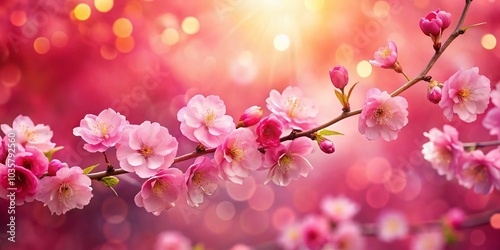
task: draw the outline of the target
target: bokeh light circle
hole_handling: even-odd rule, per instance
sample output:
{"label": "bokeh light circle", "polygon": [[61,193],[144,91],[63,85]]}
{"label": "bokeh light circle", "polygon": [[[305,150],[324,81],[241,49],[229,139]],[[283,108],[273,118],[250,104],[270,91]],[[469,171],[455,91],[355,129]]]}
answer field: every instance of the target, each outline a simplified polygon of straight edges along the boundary
{"label": "bokeh light circle", "polygon": [[275,195],[273,189],[271,188],[267,185],[259,185],[258,187],[257,185],[255,192],[252,196],[248,201],[249,206],[253,209],[257,211],[265,211],[269,209],[273,204],[274,203]]}
{"label": "bokeh light circle", "polygon": [[222,220],[231,220],[234,216],[236,212],[235,206],[231,202],[227,201],[221,201],[216,207],[216,213],[218,217]]}
{"label": "bokeh light circle", "polygon": [[100,12],[104,12],[103,13],[107,12],[111,10],[114,4],[114,0],[94,0],[94,5],[96,9]]}
{"label": "bokeh light circle", "polygon": [[109,197],[105,199],[101,206],[101,212],[104,219],[109,223],[114,224],[118,224],[122,222],[127,218],[128,214],[128,206],[127,204],[122,198],[118,197]]}
{"label": "bokeh light circle", "polygon": [[284,34],[280,34],[276,36],[275,37],[273,41],[274,48],[279,51],[284,51],[288,49],[290,45],[290,40],[288,36]]}
{"label": "bokeh light circle", "polygon": [[370,76],[372,72],[372,68],[371,64],[367,61],[365,60],[361,60],[357,65],[356,69],[359,76],[363,78],[366,78]]}
{"label": "bokeh light circle", "polygon": [[0,69],[0,79],[2,84],[6,87],[13,87],[17,85],[21,79],[22,74],[20,69],[17,65],[13,64],[7,64]]}
{"label": "bokeh light circle", "polygon": [[36,38],[33,44],[34,50],[39,54],[47,54],[50,49],[51,45],[49,39],[45,37],[40,37]]}
{"label": "bokeh light circle", "polygon": [[492,50],[496,47],[497,41],[496,37],[492,34],[486,34],[482,37],[481,42],[482,47],[488,50]]}
{"label": "bokeh light circle", "polygon": [[89,5],[84,3],[80,3],[73,9],[74,16],[77,20],[84,21],[88,19],[90,17],[91,13],[91,9]]}
{"label": "bokeh light circle", "polygon": [[243,184],[237,184],[230,182],[229,181],[226,185],[226,189],[228,194],[233,200],[240,201],[245,201],[251,198],[255,192],[256,188],[256,183],[254,178],[250,176],[244,180]]}
{"label": "bokeh light circle", "polygon": [[119,38],[124,38],[128,37],[132,34],[133,30],[133,26],[130,20],[126,18],[118,18],[113,24],[112,29],[114,34]]}
{"label": "bokeh light circle", "polygon": [[187,17],[182,21],[181,26],[183,31],[187,34],[192,35],[197,33],[200,29],[200,24],[198,20],[194,17]]}
{"label": "bokeh light circle", "polygon": [[243,231],[249,234],[258,235],[262,233],[269,228],[270,220],[268,212],[259,212],[249,208],[245,208],[242,212],[239,219],[240,225]]}

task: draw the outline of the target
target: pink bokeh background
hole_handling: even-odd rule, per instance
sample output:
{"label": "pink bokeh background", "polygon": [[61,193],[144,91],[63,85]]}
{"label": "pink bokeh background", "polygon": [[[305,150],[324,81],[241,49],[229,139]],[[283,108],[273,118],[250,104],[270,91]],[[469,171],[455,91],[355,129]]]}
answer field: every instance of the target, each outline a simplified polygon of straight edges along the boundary
{"label": "pink bokeh background", "polygon": [[[214,0],[170,1],[138,0],[116,1],[110,11],[102,12],[95,7],[94,0],[51,0],[47,1],[3,0],[0,6],[0,122],[10,124],[19,113],[31,117],[34,122],[49,125],[54,132],[53,142],[66,148],[54,156],[72,165],[84,167],[99,163],[104,166],[103,156],[83,151],[83,140],[72,135],[72,130],[87,113],[97,114],[108,106],[125,115],[130,122],[137,124],[145,120],[159,122],[179,139],[179,155],[193,151],[196,145],[181,136],[176,114],[194,94],[219,95],[226,104],[228,114],[237,119],[248,106],[257,105],[263,107],[271,89],[281,91],[288,85],[300,86],[308,97],[314,98],[320,110],[319,121],[324,122],[341,113],[341,107],[335,97],[328,75],[328,68],[341,64],[349,70],[350,84],[360,81],[351,100],[353,109],[361,107],[367,88],[377,87],[390,92],[406,82],[404,77],[392,71],[375,68],[369,73],[358,64],[362,61],[372,59],[373,53],[390,39],[398,44],[399,62],[410,77],[417,75],[434,53],[431,40],[422,34],[418,26],[418,19],[438,7],[453,14],[451,28],[457,23],[464,1],[392,0],[323,1],[319,0]],[[291,219],[318,212],[321,199],[328,195],[345,195],[362,205],[356,221],[364,223],[373,222],[381,211],[389,208],[403,211],[411,223],[439,219],[450,207],[459,207],[470,214],[500,206],[500,196],[498,190],[489,195],[479,195],[439,176],[423,158],[420,151],[426,140],[422,133],[449,123],[457,127],[462,141],[483,141],[495,139],[480,125],[483,115],[473,124],[444,120],[442,109],[426,100],[426,84],[422,82],[402,94],[409,101],[409,123],[394,142],[369,141],[357,132],[357,117],[344,120],[330,127],[346,135],[331,138],[337,148],[334,154],[326,155],[317,148],[309,158],[314,168],[307,178],[302,178],[285,187],[263,184],[266,173],[258,172],[241,186],[229,183],[223,186],[198,209],[180,204],[157,217],[134,205],[133,198],[140,188],[141,180],[133,175],[122,176],[120,184],[115,188],[119,197],[99,183],[94,182],[94,199],[82,210],[73,210],[61,216],[52,215],[39,201],[16,208],[16,244],[7,243],[3,228],[0,234],[0,249],[150,249],[160,231],[176,230],[190,238],[193,244],[202,244],[209,249],[227,249],[238,243],[244,243],[259,249],[274,249],[279,230]],[[499,80],[500,45],[493,45],[483,37],[500,38],[500,3],[495,0],[479,0],[473,2],[465,24],[487,23],[469,30],[455,41],[428,74],[442,82],[459,69],[477,66],[495,85]],[[464,230],[461,243],[453,249],[500,249],[499,231],[486,226]],[[374,238],[367,238],[370,249],[406,249],[411,238],[393,243],[383,243]],[[132,24],[131,34],[122,38],[124,26],[113,32],[113,22],[124,17]],[[0,199],[0,225],[6,225],[7,202]],[[90,16],[83,19],[74,7],[85,3],[91,10]],[[183,171],[192,163],[188,161],[176,165]],[[112,150],[109,154],[113,164],[119,165]],[[281,34],[289,44],[276,38]],[[185,20],[194,16],[194,23]]]}

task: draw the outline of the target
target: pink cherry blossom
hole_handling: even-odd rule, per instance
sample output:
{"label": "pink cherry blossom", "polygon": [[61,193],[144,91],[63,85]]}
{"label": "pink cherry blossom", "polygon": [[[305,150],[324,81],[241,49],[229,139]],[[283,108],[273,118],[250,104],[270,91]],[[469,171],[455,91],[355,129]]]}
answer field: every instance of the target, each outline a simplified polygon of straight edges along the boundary
{"label": "pink cherry blossom", "polygon": [[60,161],[56,159],[53,159],[48,165],[48,171],[47,171],[49,176],[55,176],[58,170],[62,168],[67,168],[69,167],[67,163],[63,163]]}
{"label": "pink cherry blossom", "polygon": [[283,228],[281,232],[277,242],[283,249],[288,250],[293,250],[298,249],[299,246],[302,242],[301,235],[301,224],[295,222],[287,225]]}
{"label": "pink cherry blossom", "polygon": [[334,197],[330,196],[326,196],[322,201],[320,206],[322,214],[334,222],[339,222],[351,220],[355,214],[359,211],[360,207],[356,203],[349,199],[343,196]]}
{"label": "pink cherry blossom", "polygon": [[496,135],[500,140],[500,83],[497,83],[495,90],[492,91],[490,95],[491,96],[491,100],[494,105],[494,107],[490,109],[484,118],[482,123],[484,127],[488,129],[489,130],[491,135]]}
{"label": "pink cherry blossom", "polygon": [[314,104],[313,100],[308,98],[304,98],[301,88],[289,86],[281,94],[275,90],[271,90],[270,95],[266,100],[267,108],[283,123],[286,128],[301,130],[306,130],[315,127],[317,123],[316,118],[318,111],[317,107]]}
{"label": "pink cherry blossom", "polygon": [[224,102],[217,96],[212,95],[205,97],[201,95],[196,95],[191,98],[187,104],[187,106],[180,109],[177,115],[178,120],[181,122],[180,129],[183,135],[192,141],[200,143],[207,147],[216,147],[220,145],[224,139],[235,127],[232,117],[225,115],[226,109]]}
{"label": "pink cherry blossom", "polygon": [[426,131],[423,135],[431,140],[423,145],[422,153],[425,159],[430,162],[433,168],[436,169],[439,175],[445,175],[448,180],[451,180],[457,174],[460,158],[464,152],[462,142],[458,140],[458,131],[453,127],[449,125],[444,125],[443,132],[436,128],[432,128],[428,133]]}
{"label": "pink cherry blossom", "polygon": [[73,128],[73,134],[76,136],[80,136],[87,143],[84,145],[84,149],[90,152],[104,152],[109,148],[115,146],[121,139],[123,131],[129,123],[124,116],[110,108],[109,108],[99,113],[99,115],[87,114],[80,122],[80,127]]}
{"label": "pink cherry blossom", "polygon": [[141,190],[135,197],[134,200],[138,207],[144,207],[147,211],[152,213],[157,216],[160,215],[163,210],[171,208],[175,206],[175,202],[182,193],[182,186],[184,182],[184,177],[183,172],[176,168],[171,168],[162,170],[156,175],[150,178],[143,183]]}
{"label": "pink cherry blossom", "polygon": [[440,45],[440,41],[443,31],[448,28],[451,22],[451,14],[447,12],[439,10],[428,13],[425,18],[420,18],[419,25],[422,31],[425,35],[430,36],[434,43],[436,48],[439,49]]}
{"label": "pink cherry blossom", "polygon": [[300,137],[286,144],[283,144],[278,147],[268,149],[265,154],[264,167],[269,169],[269,172],[266,183],[272,180],[276,185],[283,186],[287,186],[291,181],[299,178],[300,176],[307,177],[308,173],[312,170],[312,166],[304,156],[310,154],[312,151],[312,141],[308,138],[304,137]]}
{"label": "pink cherry blossom", "polygon": [[330,79],[332,83],[336,88],[342,89],[347,85],[349,78],[347,69],[343,66],[339,65],[329,70]]}
{"label": "pink cherry blossom", "polygon": [[360,133],[365,135],[369,140],[375,140],[381,137],[386,141],[395,140],[398,136],[399,131],[408,123],[408,111],[406,110],[408,106],[407,100],[400,96],[392,97],[385,91],[381,92],[378,88],[373,88],[367,91],[365,102],[358,121],[358,129]]}
{"label": "pink cherry blossom", "polygon": [[238,125],[238,126],[243,127],[247,127],[252,126],[258,123],[263,115],[263,111],[261,107],[257,106],[252,106],[244,111],[244,112],[240,118]]}
{"label": "pink cherry blossom", "polygon": [[459,229],[462,224],[465,220],[467,216],[463,210],[459,208],[452,208],[445,214],[444,218],[445,222],[453,228],[455,229]]}
{"label": "pink cherry blossom", "polygon": [[23,167],[16,166],[9,168],[5,165],[0,163],[0,197],[15,203],[17,206],[22,205],[26,202],[30,202],[34,200],[36,195],[38,191],[39,181],[33,173],[29,170]]}
{"label": "pink cherry blossom", "polygon": [[302,221],[300,231],[301,239],[301,243],[308,249],[321,249],[329,242],[331,237],[331,233],[328,220],[323,217],[315,215],[309,215]]}
{"label": "pink cherry blossom", "polygon": [[34,125],[33,121],[27,116],[19,115],[14,119],[12,128],[6,124],[3,124],[0,126],[2,131],[6,134],[15,131],[16,135],[16,139],[17,143],[23,147],[30,146],[35,147],[39,149],[43,152],[47,152],[55,147],[55,143],[52,143],[51,140],[53,133],[50,129],[50,127],[43,124]]}
{"label": "pink cherry blossom", "polygon": [[168,129],[155,122],[144,121],[140,126],[133,126],[126,129],[120,142],[117,146],[117,150],[116,155],[121,167],[128,172],[135,172],[140,178],[147,178],[154,175],[160,170],[169,168],[172,164],[177,153],[178,145],[176,138],[170,135]]}
{"label": "pink cherry blossom", "polygon": [[459,183],[467,188],[471,188],[474,187],[474,191],[478,193],[487,194],[492,193],[494,186],[500,191],[500,149],[490,150],[486,155],[480,150],[476,150],[471,152],[464,157],[461,170],[458,174]]}
{"label": "pink cherry blossom", "polygon": [[91,198],[93,197],[91,183],[91,179],[83,173],[83,170],[79,167],[73,167],[69,168],[62,168],[57,172],[55,176],[47,176],[40,180],[40,189],[36,199],[47,205],[52,214],[55,213],[58,215],[64,214],[68,211],[75,208],[81,209],[90,203]]}
{"label": "pink cherry blossom", "polygon": [[377,221],[377,226],[378,238],[383,241],[388,242],[393,241],[399,239],[403,239],[408,235],[409,229],[407,221],[405,215],[400,212],[394,211],[384,211],[380,216]]}
{"label": "pink cherry blossom", "polygon": [[340,223],[336,229],[333,233],[332,241],[334,246],[334,249],[339,250],[361,250],[365,249],[365,240],[362,234],[360,226],[352,222],[348,221]]}
{"label": "pink cherry blossom", "polygon": [[461,120],[469,123],[475,121],[477,114],[482,114],[488,106],[490,91],[490,81],[487,77],[478,74],[479,70],[475,67],[468,70],[460,70],[453,75],[446,81],[444,82],[442,92],[442,98],[439,104],[448,120],[452,120],[454,114],[457,114]]}
{"label": "pink cherry blossom", "polygon": [[441,250],[445,249],[445,237],[442,233],[441,231],[435,230],[437,231],[426,232],[417,234],[413,236],[410,247],[411,250]]}
{"label": "pink cherry blossom", "polygon": [[178,232],[174,231],[164,231],[160,233],[159,233],[153,248],[155,250],[189,250],[193,249],[191,243],[191,241],[182,234]]}
{"label": "pink cherry blossom", "polygon": [[258,149],[258,145],[255,139],[256,139],[253,133],[247,128],[239,128],[232,131],[226,138],[222,145],[217,148],[214,155],[214,159],[218,167],[220,176],[224,179],[227,179],[235,183],[242,184],[244,179],[250,175],[251,171],[259,168],[262,163],[262,155]]}
{"label": "pink cherry blossom", "polygon": [[204,194],[208,195],[212,195],[218,186],[218,171],[217,167],[215,167],[213,162],[207,157],[198,157],[192,165],[188,169],[185,174],[185,181],[187,189],[187,203],[191,206],[198,207],[200,203],[204,202]]}
{"label": "pink cherry blossom", "polygon": [[369,61],[372,65],[377,66],[383,68],[394,68],[396,67],[397,59],[397,48],[396,44],[392,41],[388,40],[388,46],[379,48],[379,50],[378,51],[374,53],[374,56],[375,60],[369,60]]}
{"label": "pink cherry blossom", "polygon": [[282,133],[283,127],[283,123],[275,116],[271,115],[264,118],[260,121],[256,128],[257,140],[263,147],[277,147],[281,144],[280,139]]}
{"label": "pink cherry blossom", "polygon": [[46,156],[37,148],[31,146],[27,146],[24,152],[20,152],[16,154],[15,163],[19,166],[23,167],[31,171],[35,176],[39,178],[43,176],[47,172],[48,168],[48,160]]}
{"label": "pink cherry blossom", "polygon": [[9,145],[8,141],[9,137],[7,136],[6,136],[3,138],[0,137],[0,163],[4,164],[7,162],[5,162],[8,156],[8,145]]}

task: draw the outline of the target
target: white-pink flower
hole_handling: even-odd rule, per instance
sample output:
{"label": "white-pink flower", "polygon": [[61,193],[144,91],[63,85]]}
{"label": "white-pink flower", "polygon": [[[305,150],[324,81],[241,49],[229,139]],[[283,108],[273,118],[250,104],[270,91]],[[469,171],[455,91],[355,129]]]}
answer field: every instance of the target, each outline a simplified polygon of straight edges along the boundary
{"label": "white-pink flower", "polygon": [[55,213],[58,215],[64,214],[68,211],[75,208],[81,209],[90,203],[91,198],[93,197],[91,184],[91,180],[87,175],[83,174],[83,170],[79,167],[73,167],[69,168],[62,168],[57,171],[55,176],[47,176],[40,180],[40,187],[39,192],[35,198],[47,205],[52,214]]}
{"label": "white-pink flower", "polygon": [[500,81],[496,86],[495,90],[492,91],[490,95],[491,96],[491,100],[494,105],[494,107],[490,109],[484,118],[482,123],[484,127],[488,129],[489,130],[491,135],[496,135],[500,140]]}
{"label": "white-pink flower", "polygon": [[468,188],[474,187],[474,191],[478,193],[487,194],[492,193],[494,186],[500,191],[500,149],[496,149],[492,150],[485,155],[481,150],[475,150],[465,155],[462,162],[462,167],[458,174],[458,179],[460,184]]}
{"label": "white-pink flower", "polygon": [[453,179],[459,169],[459,161],[464,151],[462,142],[458,140],[458,131],[453,127],[449,125],[444,125],[443,132],[436,128],[432,128],[428,133],[424,131],[424,135],[431,140],[423,145],[422,153],[425,159],[430,162],[433,168],[436,169],[439,175],[445,175],[448,180]]}
{"label": "white-pink flower", "polygon": [[76,136],[80,136],[87,143],[84,145],[84,149],[90,152],[104,152],[109,148],[115,146],[120,141],[124,129],[129,124],[124,116],[110,108],[108,108],[99,113],[99,115],[87,114],[80,122],[80,126],[73,129],[73,134]]}
{"label": "white-pink flower", "polygon": [[388,46],[384,47],[380,47],[374,54],[374,56],[375,60],[371,60],[369,61],[372,65],[377,66],[383,68],[393,68],[397,67],[395,66],[397,62],[397,48],[396,44],[392,41],[388,40]]}
{"label": "white-pink flower", "polygon": [[259,168],[262,163],[262,155],[258,149],[258,145],[254,134],[247,128],[239,128],[234,130],[226,137],[224,142],[215,150],[214,159],[218,167],[221,178],[226,179],[238,184],[242,184],[244,179],[250,175],[251,171]]}
{"label": "white-pink flower", "polygon": [[116,145],[117,149],[116,155],[121,167],[128,172],[135,172],[140,178],[147,178],[154,175],[160,170],[169,168],[172,164],[177,153],[178,145],[176,138],[169,134],[168,129],[155,122],[144,121],[140,126],[131,126],[125,129],[123,136],[119,144]]}
{"label": "white-pink flower", "polygon": [[359,225],[349,221],[340,223],[336,229],[333,233],[332,241],[334,246],[335,250],[365,250],[365,240],[360,229]]}
{"label": "white-pink flower", "polygon": [[316,117],[318,113],[318,109],[314,104],[313,100],[308,98],[303,97],[303,93],[301,88],[289,86],[281,94],[275,90],[271,90],[270,95],[266,100],[267,108],[280,119],[286,128],[305,130],[313,128],[317,124]]}
{"label": "white-pink flower", "polygon": [[352,218],[359,210],[358,204],[347,198],[343,196],[334,197],[330,196],[326,196],[321,202],[321,211],[323,215],[335,222],[347,221],[352,219]]}
{"label": "white-pink flower", "polygon": [[287,186],[291,181],[299,178],[300,176],[307,177],[308,173],[312,170],[312,166],[304,156],[310,154],[312,151],[312,141],[308,138],[304,137],[300,137],[285,145],[283,144],[277,147],[268,149],[265,154],[264,167],[269,168],[269,172],[266,183],[272,180],[276,185]]}
{"label": "white-pink flower", "polygon": [[185,181],[187,189],[187,203],[191,206],[198,207],[200,203],[204,202],[204,195],[212,195],[218,186],[218,170],[210,158],[204,156],[196,158],[194,162],[187,170],[185,174]]}
{"label": "white-pink flower", "polygon": [[170,168],[165,170],[161,170],[158,174],[150,178],[144,182],[139,193],[135,196],[134,201],[138,207],[144,207],[147,211],[159,216],[163,210],[171,208],[175,206],[175,201],[177,200],[178,196],[182,194],[184,179],[183,172],[176,168]]}
{"label": "white-pink flower", "polygon": [[477,114],[483,113],[488,106],[491,88],[490,85],[490,81],[487,77],[478,74],[479,70],[476,66],[468,70],[460,70],[451,76],[448,80],[443,83],[442,96],[439,106],[443,108],[444,114],[448,120],[452,120],[454,113],[458,115],[460,119],[466,122],[472,122],[476,120]]}
{"label": "white-pink flower", "polygon": [[153,250],[192,250],[191,241],[182,234],[178,232],[174,231],[164,231],[158,234]]}
{"label": "white-pink flower", "polygon": [[[301,245],[307,247],[304,249],[322,249],[331,239],[331,232],[330,228],[329,221],[323,217],[315,215],[310,215],[305,217],[301,224],[300,232],[301,238]],[[303,249],[302,247],[298,249]]]}
{"label": "white-pink flower", "polygon": [[381,137],[386,141],[395,140],[398,136],[399,131],[408,123],[408,111],[406,110],[408,106],[407,100],[400,96],[392,97],[385,91],[383,92],[376,88],[372,88],[367,92],[365,101],[358,121],[358,129],[360,133],[365,135],[369,140],[375,140]]}
{"label": "white-pink flower", "polygon": [[445,247],[445,238],[441,231],[435,231],[427,232],[416,234],[411,241],[411,245],[410,249],[413,250],[443,250]]}
{"label": "white-pink flower", "polygon": [[[39,188],[39,181],[37,177],[29,170],[23,167],[17,166],[12,167],[14,168],[8,168],[5,164],[0,163],[0,198],[8,200],[10,204],[14,204],[18,206],[22,205],[26,202],[30,202],[34,200]],[[9,173],[11,177],[9,180]]]}
{"label": "white-pink flower", "polygon": [[43,124],[34,125],[33,121],[27,116],[19,115],[14,119],[12,128],[8,124],[3,124],[0,126],[2,131],[7,134],[13,131],[16,133],[16,142],[23,147],[30,146],[35,147],[39,149],[43,152],[47,152],[55,147],[55,143],[52,143],[51,140],[53,133],[50,129],[50,127]]}
{"label": "white-pink flower", "polygon": [[291,250],[298,249],[299,245],[302,243],[301,234],[301,224],[297,223],[292,223],[290,224],[285,226],[282,230],[278,239],[278,243],[283,249],[287,250]]}
{"label": "white-pink flower", "polygon": [[384,211],[379,217],[377,221],[377,226],[378,238],[383,241],[388,242],[393,241],[398,239],[402,239],[406,237],[409,231],[408,224],[405,215],[400,212],[394,211]]}
{"label": "white-pink flower", "polygon": [[192,141],[200,143],[207,147],[211,147],[213,148],[219,146],[230,132],[236,128],[232,117],[225,115],[226,109],[224,102],[217,96],[212,95],[205,97],[201,95],[196,95],[188,101],[187,106],[180,109],[177,115],[178,120],[181,122],[180,129],[183,135]]}

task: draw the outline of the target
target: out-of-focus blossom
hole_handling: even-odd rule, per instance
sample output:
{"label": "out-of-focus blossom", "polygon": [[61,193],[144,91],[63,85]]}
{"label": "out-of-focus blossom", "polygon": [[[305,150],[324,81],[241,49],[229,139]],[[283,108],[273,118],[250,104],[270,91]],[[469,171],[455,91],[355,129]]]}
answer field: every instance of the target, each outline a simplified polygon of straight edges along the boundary
{"label": "out-of-focus blossom", "polygon": [[330,196],[326,196],[321,202],[321,213],[331,220],[338,223],[339,222],[351,220],[355,214],[360,210],[358,204],[343,196],[334,197]]}
{"label": "out-of-focus blossom", "polygon": [[124,116],[110,108],[100,111],[99,115],[87,114],[80,122],[80,126],[73,129],[73,133],[75,136],[79,136],[87,143],[82,147],[89,152],[105,152],[108,148],[113,147],[121,140],[123,131],[129,123]]}
{"label": "out-of-focus blossom", "polygon": [[252,126],[256,124],[261,120],[263,113],[263,111],[261,107],[257,106],[252,106],[244,111],[244,112],[240,118],[238,125],[241,127],[247,127]]}
{"label": "out-of-focus blossom", "polygon": [[243,244],[239,243],[241,244],[237,244],[231,247],[229,250],[252,250],[255,249],[247,245]]}
{"label": "out-of-focus blossom", "polygon": [[54,213],[58,215],[64,214],[68,211],[75,208],[81,209],[90,203],[91,198],[93,197],[91,184],[91,180],[87,175],[83,174],[83,170],[79,167],[74,167],[70,168],[62,168],[57,172],[55,176],[47,176],[40,180],[40,185],[39,192],[35,198],[47,205],[52,214]]}
{"label": "out-of-focus blossom", "polygon": [[380,216],[377,221],[377,226],[378,238],[383,241],[388,242],[396,240],[405,238],[407,235],[409,230],[408,225],[406,218],[402,213],[395,211],[384,211]]}
{"label": "out-of-focus blossom", "polygon": [[226,107],[223,101],[217,96],[212,95],[205,97],[201,95],[196,95],[188,101],[187,106],[180,109],[177,115],[177,119],[181,122],[180,129],[183,135],[192,141],[200,143],[205,146],[213,148],[219,146],[230,132],[236,128],[232,117],[225,115],[226,111]]}
{"label": "out-of-focus blossom", "polygon": [[301,88],[289,86],[281,94],[275,90],[271,90],[270,95],[266,100],[267,106],[268,109],[279,118],[286,128],[301,130],[305,130],[313,128],[317,124],[316,117],[318,113],[318,109],[314,104],[313,100],[308,98],[304,98]]}
{"label": "out-of-focus blossom", "polygon": [[332,241],[334,246],[334,250],[365,250],[365,240],[362,234],[360,227],[356,224],[352,222],[341,222],[333,233]]}
{"label": "out-of-focus blossom", "polygon": [[369,140],[375,140],[381,137],[386,141],[395,140],[398,136],[399,131],[408,123],[408,112],[406,109],[408,106],[407,100],[400,96],[392,97],[385,91],[383,92],[376,88],[372,88],[367,92],[365,101],[358,121],[358,129],[360,133],[365,135]]}
{"label": "out-of-focus blossom", "polygon": [[291,223],[283,228],[278,239],[278,243],[283,249],[287,250],[291,250],[298,249],[298,248],[302,241],[301,234],[301,225],[298,223]]}
{"label": "out-of-focus blossom", "polygon": [[461,120],[469,123],[475,121],[477,114],[483,113],[488,106],[490,94],[490,81],[487,77],[478,74],[479,70],[476,66],[468,70],[460,70],[453,75],[446,81],[444,82],[442,92],[442,98],[439,104],[448,120],[452,120],[454,114],[457,114]]}
{"label": "out-of-focus blossom", "polygon": [[312,166],[304,156],[310,154],[312,151],[312,142],[309,138],[301,137],[292,141],[286,145],[281,145],[278,147],[268,149],[265,154],[264,167],[269,168],[269,172],[266,183],[272,180],[276,185],[283,186],[287,186],[291,181],[299,178],[300,176],[307,177],[308,173],[312,170]]}
{"label": "out-of-focus blossom", "polygon": [[414,235],[413,240],[412,238],[410,249],[413,250],[443,250],[445,246],[445,241],[442,232],[438,231],[432,231],[434,232],[429,232],[421,233]]}
{"label": "out-of-focus blossom", "polygon": [[251,171],[259,168],[262,163],[262,155],[258,149],[258,145],[254,134],[247,128],[239,128],[232,131],[226,138],[222,145],[217,148],[214,155],[214,159],[219,169],[219,174],[223,179],[227,179],[238,184],[242,184],[244,179],[250,175]]}
{"label": "out-of-focus blossom", "polygon": [[440,49],[440,41],[443,31],[448,28],[451,22],[451,13],[446,12],[439,9],[431,12],[426,15],[427,16],[420,18],[419,25],[423,33],[431,38],[434,44],[436,49]]}
{"label": "out-of-focus blossom", "polygon": [[43,176],[43,174],[47,172],[48,168],[48,160],[46,156],[37,148],[31,146],[27,146],[24,152],[20,152],[16,154],[15,163],[17,165],[25,168],[31,171],[35,176],[39,178]]}
{"label": "out-of-focus blossom", "polygon": [[449,125],[443,125],[443,132],[436,128],[432,128],[428,133],[424,131],[424,135],[431,140],[423,145],[422,153],[425,159],[430,162],[433,168],[436,169],[439,175],[445,175],[448,180],[453,179],[459,169],[458,165],[460,158],[464,152],[463,144],[458,139],[458,131],[453,127]]}
{"label": "out-of-focus blossom", "polygon": [[[39,185],[39,181],[37,177],[29,170],[23,167],[17,166],[12,167],[14,168],[9,168],[5,165],[0,163],[0,197],[10,201],[15,202],[16,206],[22,205],[26,202],[30,202],[34,200],[38,190]],[[9,178],[9,172],[11,176],[14,174],[13,178]]]}
{"label": "out-of-focus blossom", "polygon": [[204,194],[211,195],[217,189],[218,185],[218,169],[214,165],[210,158],[202,156],[204,157],[198,157],[194,162],[187,170],[185,174],[185,181],[187,189],[187,203],[191,206],[198,207],[200,203],[202,203],[204,199]]}
{"label": "out-of-focus blossom", "polygon": [[428,87],[427,94],[427,99],[432,102],[432,103],[437,104],[439,103],[442,97],[442,85],[438,82],[434,80],[432,80],[429,85]]}
{"label": "out-of-focus blossom", "polygon": [[492,103],[496,106],[491,109],[490,109],[484,118],[482,123],[484,127],[488,129],[489,130],[491,135],[497,135],[500,140],[500,82],[496,84],[496,88],[490,93]]}
{"label": "out-of-focus blossom", "polygon": [[348,83],[349,78],[348,76],[348,72],[346,68],[343,66],[339,65],[329,70],[329,73],[331,81],[336,88],[343,89]]}
{"label": "out-of-focus blossom", "polygon": [[494,187],[500,190],[500,149],[490,150],[486,155],[480,150],[475,150],[465,155],[462,162],[462,168],[458,175],[459,183],[467,188],[474,187],[474,191],[478,193],[487,194],[491,193]]}
{"label": "out-of-focus blossom", "polygon": [[37,148],[43,152],[47,152],[55,147],[55,143],[52,143],[51,140],[53,133],[50,129],[50,127],[43,124],[38,124],[35,126],[32,120],[27,116],[19,115],[14,119],[12,128],[6,124],[2,124],[0,127],[3,132],[7,134],[14,131],[16,135],[16,142],[23,147],[30,146]]}
{"label": "out-of-focus blossom", "polygon": [[69,167],[67,163],[63,163],[60,161],[56,159],[53,159],[48,165],[48,169],[47,171],[49,176],[55,176],[58,170],[62,168],[67,168]]}
{"label": "out-of-focus blossom", "polygon": [[323,139],[319,144],[320,149],[325,153],[330,154],[335,152],[335,148],[333,142],[327,139]]}
{"label": "out-of-focus blossom", "polygon": [[182,187],[184,180],[184,175],[178,168],[171,168],[160,171],[155,175],[144,182],[139,193],[135,196],[134,201],[138,207],[144,207],[146,211],[152,213],[157,216],[160,215],[163,210],[171,208],[175,206],[175,202],[182,193]]}
{"label": "out-of-focus blossom", "polygon": [[262,146],[267,147],[278,147],[280,144],[280,137],[282,133],[283,127],[283,123],[275,116],[271,115],[264,118],[260,121],[256,128],[257,140]]}
{"label": "out-of-focus blossom", "polygon": [[372,65],[377,66],[383,68],[395,69],[397,71],[398,67],[400,70],[400,66],[397,62],[397,48],[396,44],[392,41],[388,40],[388,46],[379,48],[379,50],[374,53],[374,56],[375,60],[369,60],[369,61]]}
{"label": "out-of-focus blossom", "polygon": [[156,241],[154,245],[154,250],[191,250],[192,248],[191,241],[181,233],[174,231],[163,231],[158,234]]}
{"label": "out-of-focus blossom", "polygon": [[308,249],[322,249],[331,239],[331,232],[328,221],[323,217],[315,215],[309,215],[305,217],[301,224],[300,232],[301,238],[301,243]]}
{"label": "out-of-focus blossom", "polygon": [[141,125],[130,127],[125,130],[121,142],[116,146],[117,150],[116,155],[121,167],[128,172],[135,172],[140,178],[147,178],[154,175],[160,170],[169,168],[173,162],[177,152],[178,144],[176,138],[170,135],[168,129],[155,122],[144,121]]}
{"label": "out-of-focus blossom", "polygon": [[466,214],[465,213],[462,209],[458,208],[452,208],[446,213],[444,218],[445,222],[449,224],[452,228],[457,229],[460,227],[466,218]]}

